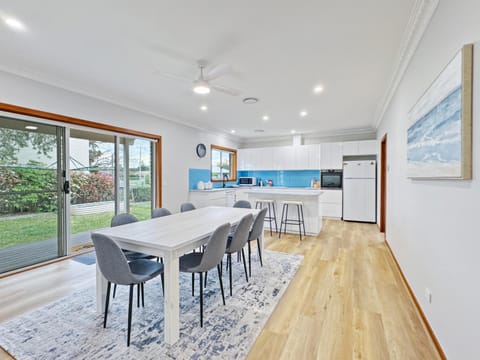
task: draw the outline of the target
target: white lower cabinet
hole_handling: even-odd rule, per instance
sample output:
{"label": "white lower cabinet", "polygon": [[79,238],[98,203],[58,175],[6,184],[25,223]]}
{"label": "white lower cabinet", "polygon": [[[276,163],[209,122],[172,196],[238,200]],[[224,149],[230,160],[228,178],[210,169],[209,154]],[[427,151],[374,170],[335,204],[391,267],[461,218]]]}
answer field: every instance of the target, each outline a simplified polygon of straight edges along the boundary
{"label": "white lower cabinet", "polygon": [[342,218],[342,202],[343,198],[342,194],[342,190],[326,190],[322,189],[323,193],[320,197],[320,202],[322,206],[322,213],[323,217],[336,218]]}
{"label": "white lower cabinet", "polygon": [[210,206],[223,206],[232,207],[236,201],[241,200],[248,200],[248,195],[246,194],[244,189],[236,189],[229,188],[225,189],[213,190],[197,191],[189,191],[189,202],[193,203],[197,208],[200,208]]}

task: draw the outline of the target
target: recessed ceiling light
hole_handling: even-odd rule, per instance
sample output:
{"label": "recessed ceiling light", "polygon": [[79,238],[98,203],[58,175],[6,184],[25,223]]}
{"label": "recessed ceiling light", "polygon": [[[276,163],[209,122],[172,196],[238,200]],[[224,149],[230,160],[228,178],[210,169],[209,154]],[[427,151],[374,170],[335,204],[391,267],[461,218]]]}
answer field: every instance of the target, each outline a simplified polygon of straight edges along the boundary
{"label": "recessed ceiling light", "polygon": [[18,20],[12,17],[8,17],[4,19],[5,24],[11,28],[18,31],[24,31],[25,29],[25,27],[23,23],[22,23]]}
{"label": "recessed ceiling light", "polygon": [[262,118],[262,120],[267,121],[269,120],[269,116],[268,115],[264,115]]}
{"label": "recessed ceiling light", "polygon": [[233,128],[230,132],[233,134],[236,132]]}
{"label": "recessed ceiling light", "polygon": [[200,110],[205,111],[209,110],[208,109],[208,106],[206,105],[202,105],[201,107],[200,105]]}
{"label": "recessed ceiling light", "polygon": [[308,114],[308,112],[304,110],[302,111],[301,111],[299,115],[302,117],[306,117]]}
{"label": "recessed ceiling light", "polygon": [[25,126],[25,129],[30,130],[36,130],[39,128],[37,127],[38,126],[29,125]]}
{"label": "recessed ceiling light", "polygon": [[291,134],[295,134],[297,132],[295,130],[291,130]]}
{"label": "recessed ceiling light", "polygon": [[243,103],[248,104],[254,104],[258,102],[259,100],[258,98],[252,97],[247,97],[247,98],[242,99]]}
{"label": "recessed ceiling light", "polygon": [[322,93],[324,91],[324,87],[322,85],[318,85],[314,87],[313,92],[316,94]]}

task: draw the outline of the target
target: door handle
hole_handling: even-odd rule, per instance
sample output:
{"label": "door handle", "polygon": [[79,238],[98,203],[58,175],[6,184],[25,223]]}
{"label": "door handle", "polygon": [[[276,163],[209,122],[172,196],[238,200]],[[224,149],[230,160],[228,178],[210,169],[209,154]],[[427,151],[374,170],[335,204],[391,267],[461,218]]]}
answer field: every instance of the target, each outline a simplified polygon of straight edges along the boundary
{"label": "door handle", "polygon": [[64,180],[63,189],[63,190],[65,194],[69,194],[70,192],[70,185],[68,180],[66,180],[65,182]]}

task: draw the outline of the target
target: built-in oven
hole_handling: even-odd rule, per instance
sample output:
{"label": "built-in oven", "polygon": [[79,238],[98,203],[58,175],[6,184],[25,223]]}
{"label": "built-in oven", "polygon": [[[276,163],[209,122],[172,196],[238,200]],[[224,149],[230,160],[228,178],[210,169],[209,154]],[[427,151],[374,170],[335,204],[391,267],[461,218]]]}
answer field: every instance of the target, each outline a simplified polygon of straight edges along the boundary
{"label": "built-in oven", "polygon": [[241,186],[256,186],[257,184],[256,177],[239,177],[238,181],[238,185]]}
{"label": "built-in oven", "polygon": [[343,172],[342,170],[332,169],[328,169],[324,170],[321,170],[321,187],[324,188],[337,188],[341,189],[342,187]]}

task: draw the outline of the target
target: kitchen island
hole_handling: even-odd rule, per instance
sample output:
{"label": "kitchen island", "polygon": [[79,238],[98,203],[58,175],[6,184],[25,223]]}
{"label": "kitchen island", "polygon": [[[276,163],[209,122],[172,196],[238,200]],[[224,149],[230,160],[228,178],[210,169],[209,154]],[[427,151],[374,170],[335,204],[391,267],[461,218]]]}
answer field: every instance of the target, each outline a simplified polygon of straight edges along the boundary
{"label": "kitchen island", "polygon": [[[277,224],[279,229],[280,227],[283,203],[281,202],[287,200],[295,201],[299,201],[303,202],[303,207],[306,235],[318,235],[322,228],[322,206],[320,201],[323,191],[318,189],[286,188],[265,187],[261,188],[253,188],[245,191],[254,208],[257,200],[262,199],[273,200],[275,204]],[[297,211],[296,206],[289,206],[289,218],[297,219]],[[298,233],[298,225],[287,225],[287,233]],[[268,224],[264,228],[268,230]]]}

